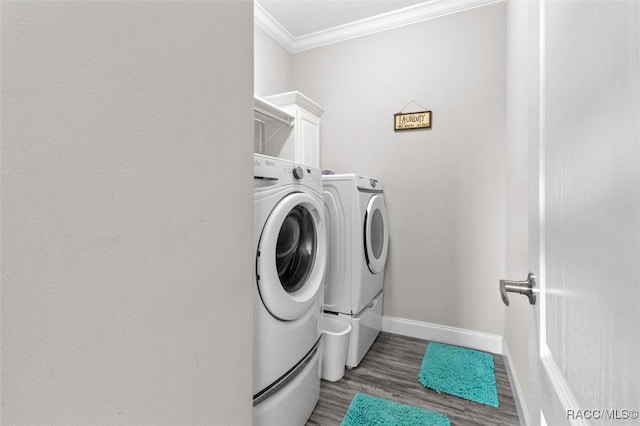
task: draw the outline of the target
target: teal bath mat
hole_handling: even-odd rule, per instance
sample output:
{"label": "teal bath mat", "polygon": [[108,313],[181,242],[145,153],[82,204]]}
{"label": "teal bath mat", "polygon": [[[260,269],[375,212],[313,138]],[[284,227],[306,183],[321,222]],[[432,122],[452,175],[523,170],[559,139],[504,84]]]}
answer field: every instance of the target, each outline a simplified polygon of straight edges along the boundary
{"label": "teal bath mat", "polygon": [[493,355],[487,353],[450,345],[434,342],[429,342],[418,375],[418,380],[422,385],[431,389],[490,406],[497,407],[499,406],[494,369]]}
{"label": "teal bath mat", "polygon": [[346,414],[340,426],[450,426],[450,421],[445,415],[415,407],[364,394],[356,394],[351,402]]}

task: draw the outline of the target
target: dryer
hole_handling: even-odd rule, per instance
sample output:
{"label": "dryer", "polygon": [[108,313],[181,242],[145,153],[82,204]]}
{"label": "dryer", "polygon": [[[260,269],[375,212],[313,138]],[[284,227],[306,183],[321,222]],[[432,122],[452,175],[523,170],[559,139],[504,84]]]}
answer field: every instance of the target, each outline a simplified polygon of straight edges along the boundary
{"label": "dryer", "polygon": [[319,169],[276,158],[254,154],[254,241],[255,269],[253,291],[254,322],[253,385],[253,425],[301,425],[306,423],[319,398],[320,384],[321,335],[319,321],[322,313],[323,281],[327,251],[321,174]]}
{"label": "dryer", "polygon": [[346,365],[351,368],[356,367],[360,362],[381,330],[382,326],[382,313],[384,274],[388,250],[388,219],[382,183],[378,179],[352,174],[335,174],[322,176],[325,205],[325,214],[328,230],[329,255],[325,283],[324,311],[338,316],[352,325],[348,349]]}

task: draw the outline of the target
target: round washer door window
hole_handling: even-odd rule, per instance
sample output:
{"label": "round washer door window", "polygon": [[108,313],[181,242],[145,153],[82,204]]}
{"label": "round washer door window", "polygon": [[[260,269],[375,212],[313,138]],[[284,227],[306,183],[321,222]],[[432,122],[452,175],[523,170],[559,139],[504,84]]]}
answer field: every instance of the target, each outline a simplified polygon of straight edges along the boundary
{"label": "round washer door window", "polygon": [[385,267],[388,249],[388,219],[383,195],[378,194],[371,197],[368,203],[366,211],[364,237],[367,264],[371,272],[375,274],[381,272]]}
{"label": "round washer door window", "polygon": [[323,206],[309,194],[301,193],[293,193],[283,198],[272,211],[263,229],[258,248],[257,265],[258,288],[263,302],[272,315],[282,320],[291,320],[299,318],[306,313],[313,303],[322,283],[326,259],[326,232],[322,212]]}
{"label": "round washer door window", "polygon": [[314,265],[316,254],[316,229],[313,217],[309,210],[301,205],[296,205],[286,216],[280,230],[276,245],[276,267],[280,283],[286,292],[293,293],[299,290],[306,282]]}

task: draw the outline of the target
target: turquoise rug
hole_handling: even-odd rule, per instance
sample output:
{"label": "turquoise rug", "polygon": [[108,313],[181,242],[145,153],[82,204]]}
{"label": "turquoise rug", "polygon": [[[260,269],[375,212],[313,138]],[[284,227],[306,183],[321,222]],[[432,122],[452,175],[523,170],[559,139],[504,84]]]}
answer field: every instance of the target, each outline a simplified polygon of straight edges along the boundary
{"label": "turquoise rug", "polygon": [[487,353],[450,345],[434,342],[429,342],[418,375],[418,380],[422,385],[431,389],[490,406],[497,407],[499,406],[494,369],[493,355]]}
{"label": "turquoise rug", "polygon": [[340,426],[450,426],[450,421],[445,415],[415,407],[364,394],[356,394],[352,400],[345,416]]}

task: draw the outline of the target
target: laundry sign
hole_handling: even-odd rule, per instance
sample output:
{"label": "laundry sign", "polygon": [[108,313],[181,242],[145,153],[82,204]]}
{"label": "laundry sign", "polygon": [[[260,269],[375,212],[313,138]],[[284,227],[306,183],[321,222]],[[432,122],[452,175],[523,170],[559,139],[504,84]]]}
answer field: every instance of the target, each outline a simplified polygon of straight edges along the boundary
{"label": "laundry sign", "polygon": [[419,111],[421,112],[404,113],[400,113],[394,114],[394,131],[431,128],[431,111]]}

